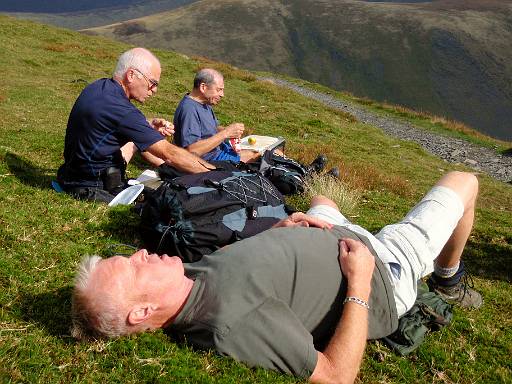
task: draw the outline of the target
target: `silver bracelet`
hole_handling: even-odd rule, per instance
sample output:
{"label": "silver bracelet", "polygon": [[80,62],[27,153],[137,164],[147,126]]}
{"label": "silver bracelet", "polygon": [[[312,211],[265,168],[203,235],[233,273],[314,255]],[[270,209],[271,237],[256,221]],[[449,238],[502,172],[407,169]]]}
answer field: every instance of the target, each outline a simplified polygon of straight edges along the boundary
{"label": "silver bracelet", "polygon": [[369,310],[370,308],[369,304],[365,301],[357,297],[356,297],[349,296],[344,299],[343,304],[345,304],[348,302],[353,302]]}

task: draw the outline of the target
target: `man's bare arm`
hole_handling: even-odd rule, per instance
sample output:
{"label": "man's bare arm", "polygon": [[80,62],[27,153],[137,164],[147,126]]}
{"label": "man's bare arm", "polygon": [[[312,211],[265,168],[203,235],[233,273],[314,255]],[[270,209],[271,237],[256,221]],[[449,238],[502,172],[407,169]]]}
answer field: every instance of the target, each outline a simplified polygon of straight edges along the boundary
{"label": "man's bare arm", "polygon": [[[366,343],[368,328],[368,309],[355,302],[347,302],[344,306],[343,312],[337,328],[326,349],[322,352],[318,352],[318,361],[310,380],[314,383],[353,383],[359,371]],[[350,239],[340,240],[340,266],[348,283],[347,290],[347,297],[355,297],[368,302],[371,288],[370,284],[375,262],[373,257],[367,247],[360,242]]]}
{"label": "man's bare arm", "polygon": [[169,143],[167,140],[160,140],[149,147],[146,151],[155,156],[163,160],[170,165],[181,171],[189,173],[200,173],[215,169],[215,167],[197,156],[181,148]]}
{"label": "man's bare arm", "polygon": [[225,140],[229,138],[239,138],[242,136],[244,129],[244,125],[241,123],[235,123],[225,127],[218,127],[221,128],[218,133],[206,139],[199,140],[194,143],[190,144],[186,149],[190,152],[195,153],[200,156],[201,156],[209,152],[219,145]]}
{"label": "man's bare arm", "polygon": [[332,229],[333,225],[323,220],[306,214],[301,212],[295,212],[286,218],[281,220],[272,226],[272,228],[289,227],[298,227],[296,226],[305,227],[315,227],[327,229]]}

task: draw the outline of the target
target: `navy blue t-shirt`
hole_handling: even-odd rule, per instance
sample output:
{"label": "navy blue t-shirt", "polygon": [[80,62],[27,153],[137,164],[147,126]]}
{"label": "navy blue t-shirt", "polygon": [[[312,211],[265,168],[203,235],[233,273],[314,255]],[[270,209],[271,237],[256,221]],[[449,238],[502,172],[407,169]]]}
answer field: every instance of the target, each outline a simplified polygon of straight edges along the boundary
{"label": "navy blue t-shirt", "polygon": [[[217,130],[218,122],[213,110],[210,105],[199,103],[186,95],[179,104],[175,112],[173,121],[175,130],[174,137],[174,143],[179,146],[185,148],[198,141],[206,139],[216,134]],[[215,159],[220,152],[220,148],[216,147],[211,151],[201,157],[207,161]]]}
{"label": "navy blue t-shirt", "polygon": [[140,151],[145,151],[148,147],[165,138],[151,127],[142,113],[129,100],[120,84],[116,80],[103,78],[96,81],[86,87],[75,102],[70,114],[66,131],[64,155],[65,163],[59,172],[59,181],[66,186],[102,186],[101,177],[102,171],[111,166],[123,167],[124,161],[121,155],[120,148],[128,142],[133,142]]}

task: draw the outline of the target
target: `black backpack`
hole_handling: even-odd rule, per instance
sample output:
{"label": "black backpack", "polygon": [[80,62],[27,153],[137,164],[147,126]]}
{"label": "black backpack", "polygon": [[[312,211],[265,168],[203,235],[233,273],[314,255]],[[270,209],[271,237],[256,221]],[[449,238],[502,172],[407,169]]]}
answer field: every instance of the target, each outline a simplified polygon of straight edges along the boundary
{"label": "black backpack", "polygon": [[280,137],[279,141],[263,153],[260,160],[256,162],[246,164],[240,163],[238,168],[252,172],[259,172],[272,182],[282,194],[289,195],[304,192],[305,179],[309,173],[308,167],[292,159],[275,153],[276,148],[284,147],[284,139]]}
{"label": "black backpack", "polygon": [[141,217],[140,232],[145,245],[150,251],[162,254],[177,255],[185,262],[193,262],[199,260],[203,255],[212,253],[219,248],[245,238],[252,236],[269,228],[281,219],[286,217],[293,211],[285,205],[283,197],[273,184],[259,173],[249,173],[237,171],[215,171],[182,176],[166,181],[157,189],[146,194],[140,213]]}
{"label": "black backpack", "polygon": [[294,160],[274,153],[275,152],[266,151],[262,157],[259,171],[269,179],[277,188],[282,194],[287,195],[298,193],[302,193],[304,190],[305,179],[308,174],[308,170],[305,166]]}

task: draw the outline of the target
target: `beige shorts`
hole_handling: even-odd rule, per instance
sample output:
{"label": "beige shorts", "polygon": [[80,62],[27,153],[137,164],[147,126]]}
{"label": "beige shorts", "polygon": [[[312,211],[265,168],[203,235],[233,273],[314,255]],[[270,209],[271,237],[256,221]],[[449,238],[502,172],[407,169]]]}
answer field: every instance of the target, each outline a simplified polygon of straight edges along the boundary
{"label": "beige shorts", "polygon": [[343,226],[363,236],[367,237],[374,248],[378,256],[389,269],[391,282],[394,287],[395,298],[399,317],[411,308],[415,301],[417,290],[417,280],[433,272],[433,263],[445,245],[463,214],[464,206],[459,196],[452,190],[446,187],[436,186],[430,190],[420,202],[398,223],[385,226],[378,234],[373,235],[363,228],[348,221],[341,213],[329,206],[314,206],[307,213],[331,223]]}

